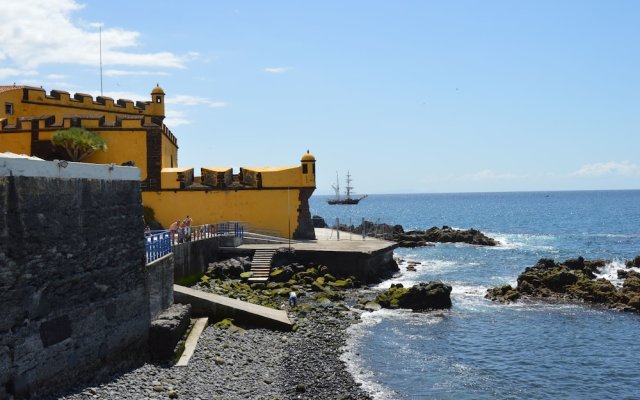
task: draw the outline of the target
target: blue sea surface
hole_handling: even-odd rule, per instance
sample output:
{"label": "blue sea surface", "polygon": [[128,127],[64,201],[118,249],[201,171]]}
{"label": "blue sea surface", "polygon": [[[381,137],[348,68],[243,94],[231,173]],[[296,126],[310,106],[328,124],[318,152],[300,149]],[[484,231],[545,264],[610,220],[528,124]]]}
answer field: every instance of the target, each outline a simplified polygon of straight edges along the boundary
{"label": "blue sea surface", "polygon": [[[580,256],[613,261],[602,270],[602,276],[615,280],[616,270],[623,267],[624,260],[640,255],[640,190],[625,191],[534,192],[504,193],[378,195],[371,195],[356,206],[327,205],[328,196],[312,196],[310,203],[312,214],[322,216],[330,225],[336,222],[358,225],[363,219],[401,225],[407,230],[446,225],[458,228],[476,228],[502,242],[499,247],[481,247],[462,244],[439,244],[433,247],[395,250],[401,259],[419,262],[416,272],[406,272],[406,263],[401,263],[402,276],[381,284],[380,289],[398,281],[406,285],[440,279],[453,286],[451,310],[415,314],[406,310],[386,310],[363,314],[363,322],[351,328],[349,350],[344,357],[357,380],[379,399],[640,399],[640,339],[640,315],[617,312],[588,305],[544,302],[521,302],[509,305],[494,303],[483,298],[487,288],[505,284],[515,285],[518,274],[541,258],[552,258],[559,261]],[[358,235],[343,236],[343,240],[358,240]]]}

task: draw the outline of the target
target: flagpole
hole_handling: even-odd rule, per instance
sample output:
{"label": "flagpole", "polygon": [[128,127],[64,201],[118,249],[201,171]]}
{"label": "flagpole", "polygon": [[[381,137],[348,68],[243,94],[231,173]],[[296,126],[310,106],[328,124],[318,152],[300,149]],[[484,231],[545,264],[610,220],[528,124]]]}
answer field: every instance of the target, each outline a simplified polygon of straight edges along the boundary
{"label": "flagpole", "polygon": [[103,78],[102,59],[102,49],[101,30],[101,24],[99,27],[99,35],[100,63],[100,82],[101,96],[103,96]]}

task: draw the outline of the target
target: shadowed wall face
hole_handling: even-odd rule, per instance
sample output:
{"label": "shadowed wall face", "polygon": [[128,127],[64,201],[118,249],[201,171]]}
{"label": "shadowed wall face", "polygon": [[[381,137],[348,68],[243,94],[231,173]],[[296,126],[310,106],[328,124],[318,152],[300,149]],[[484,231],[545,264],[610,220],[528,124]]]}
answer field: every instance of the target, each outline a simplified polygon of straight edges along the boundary
{"label": "shadowed wall face", "polygon": [[145,289],[144,244],[141,200],[138,181],[86,179],[65,179],[17,176],[0,176],[0,248],[0,399],[12,394],[20,397],[35,396],[89,378],[114,366],[135,362],[145,355],[150,321],[147,289]]}

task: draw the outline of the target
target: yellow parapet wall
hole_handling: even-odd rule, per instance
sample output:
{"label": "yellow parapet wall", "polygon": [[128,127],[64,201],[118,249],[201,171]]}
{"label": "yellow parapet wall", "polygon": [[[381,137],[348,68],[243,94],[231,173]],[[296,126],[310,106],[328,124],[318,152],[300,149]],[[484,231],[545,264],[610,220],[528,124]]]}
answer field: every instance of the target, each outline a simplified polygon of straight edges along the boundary
{"label": "yellow parapet wall", "polygon": [[240,221],[263,232],[282,237],[294,236],[299,227],[298,211],[301,206],[301,200],[307,202],[301,194],[301,189],[277,190],[258,190],[246,189],[237,191],[231,190],[194,191],[183,190],[142,193],[143,205],[154,209],[156,219],[167,229],[175,220],[183,220],[188,214],[192,219],[194,225],[228,221]]}

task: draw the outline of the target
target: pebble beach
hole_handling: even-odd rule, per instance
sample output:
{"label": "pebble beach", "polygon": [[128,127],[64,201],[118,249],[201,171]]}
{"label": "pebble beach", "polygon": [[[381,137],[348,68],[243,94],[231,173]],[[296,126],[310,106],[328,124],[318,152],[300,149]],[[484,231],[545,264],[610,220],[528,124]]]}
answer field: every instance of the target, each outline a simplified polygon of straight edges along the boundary
{"label": "pebble beach", "polygon": [[[289,311],[289,317],[297,324],[294,332],[283,332],[257,328],[239,327],[223,328],[210,324],[200,337],[195,353],[186,367],[175,367],[172,363],[158,364],[147,363],[136,369],[113,375],[101,382],[94,382],[48,398],[69,400],[90,399],[180,399],[200,400],[223,399],[227,400],[254,399],[367,399],[371,398],[353,379],[340,357],[346,344],[346,328],[360,320],[360,312],[335,302],[321,304],[309,297],[302,297],[298,306]],[[355,296],[355,289],[349,294]]]}

